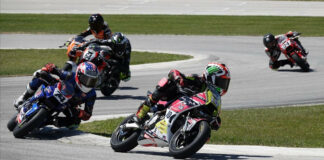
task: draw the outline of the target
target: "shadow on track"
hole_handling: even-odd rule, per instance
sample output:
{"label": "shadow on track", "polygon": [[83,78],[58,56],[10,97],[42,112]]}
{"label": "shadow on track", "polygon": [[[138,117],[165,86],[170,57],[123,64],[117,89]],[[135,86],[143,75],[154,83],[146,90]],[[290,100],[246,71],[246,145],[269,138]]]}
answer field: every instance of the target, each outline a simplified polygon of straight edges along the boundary
{"label": "shadow on track", "polygon": [[304,73],[315,72],[315,70],[310,68],[308,72],[306,72],[301,69],[279,69],[276,71],[281,72],[299,72]]}
{"label": "shadow on track", "polygon": [[[201,153],[197,153],[192,156],[186,159],[197,160],[211,159],[216,160],[227,160],[231,159],[235,160],[244,159],[254,158],[261,159],[272,158],[272,156],[253,155],[233,154],[213,154]],[[141,154],[145,154],[154,155],[171,157],[168,152],[160,152],[142,151],[131,151],[128,153]]]}
{"label": "shadow on track", "polygon": [[84,132],[77,130],[71,130],[67,128],[57,128],[55,127],[47,126],[38,131],[33,132],[24,138],[27,138],[25,139],[43,140],[57,140],[64,137],[70,137],[80,135],[84,133]]}
{"label": "shadow on track", "polygon": [[125,86],[124,87],[120,87],[117,89],[122,90],[138,90],[138,88],[136,87],[131,87],[127,86],[129,87]]}
{"label": "shadow on track", "polygon": [[146,98],[146,96],[141,96],[125,95],[112,95],[108,97],[103,96],[101,97],[97,97],[97,100],[113,100],[128,99],[143,100],[147,99]]}

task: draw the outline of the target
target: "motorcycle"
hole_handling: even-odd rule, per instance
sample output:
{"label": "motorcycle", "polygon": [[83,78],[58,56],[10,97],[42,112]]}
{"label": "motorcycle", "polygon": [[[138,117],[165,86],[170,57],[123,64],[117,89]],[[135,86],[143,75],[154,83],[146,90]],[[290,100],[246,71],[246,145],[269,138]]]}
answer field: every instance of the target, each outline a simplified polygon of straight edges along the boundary
{"label": "motorcycle", "polygon": [[[96,86],[96,88],[100,89],[103,95],[109,96],[119,87],[120,81],[120,73],[113,70],[113,66],[117,64],[117,61],[110,58],[113,51],[109,46],[101,45],[95,43],[91,43],[96,40],[85,41],[83,37],[77,36],[68,43],[68,47],[67,54],[69,57],[70,61],[67,62],[69,67],[64,67],[64,70],[71,71],[75,71],[78,64],[87,61],[93,62],[98,67],[99,73],[99,77]],[[78,49],[72,49],[74,48],[78,48],[86,43],[88,43],[88,45],[83,52]],[[71,54],[71,50],[76,50],[76,54]],[[100,53],[105,53],[105,57],[104,55]]]}
{"label": "motorcycle", "polygon": [[71,99],[74,93],[74,89],[71,83],[63,81],[61,81],[55,84],[47,86],[43,85],[39,91],[31,98],[35,98],[33,102],[31,103],[27,100],[18,108],[18,112],[11,118],[7,124],[7,128],[11,131],[16,138],[22,138],[27,135],[31,132],[45,126],[55,119],[65,108],[70,106],[67,103],[69,99]]}
{"label": "motorcycle", "polygon": [[294,40],[299,38],[297,37],[299,36],[295,36],[290,38],[288,37],[287,37],[282,41],[279,43],[279,47],[281,51],[286,57],[289,61],[290,61],[295,65],[297,64],[303,71],[307,72],[310,70],[310,66],[307,61],[307,55],[302,53],[301,49],[299,48],[297,42]]}
{"label": "motorcycle", "polygon": [[170,154],[175,158],[185,158],[194,154],[209,140],[211,133],[210,125],[214,120],[206,111],[206,106],[205,106],[207,99],[207,91],[190,96],[184,94],[172,101],[168,102],[159,101],[157,105],[153,106],[151,111],[154,115],[145,117],[145,121],[143,127],[135,123],[133,119],[134,115],[130,115],[122,121],[112,134],[110,144],[114,151],[119,152],[126,152],[131,150],[138,145],[149,147],[169,147]]}

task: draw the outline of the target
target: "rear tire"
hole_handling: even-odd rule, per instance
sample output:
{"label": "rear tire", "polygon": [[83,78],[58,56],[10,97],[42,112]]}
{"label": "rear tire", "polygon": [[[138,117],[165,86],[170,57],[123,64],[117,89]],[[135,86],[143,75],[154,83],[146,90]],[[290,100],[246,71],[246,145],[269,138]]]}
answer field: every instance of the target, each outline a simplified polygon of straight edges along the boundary
{"label": "rear tire", "polygon": [[[181,133],[181,129],[182,127],[176,131],[176,132],[171,139],[169,146],[169,151],[171,155],[175,158],[179,159],[183,159],[188,157],[196,153],[207,141],[210,137],[211,131],[209,124],[205,121],[200,121],[191,132],[192,133],[189,133],[194,135],[189,136],[185,139],[183,139],[183,134]],[[194,134],[195,130],[198,133]]]}
{"label": "rear tire", "polygon": [[308,72],[310,69],[310,67],[307,61],[299,57],[297,54],[293,54],[292,57],[297,64],[297,65],[301,67],[301,68],[304,72]]}
{"label": "rear tire", "polygon": [[47,117],[48,117],[49,113],[49,111],[43,108],[41,108],[31,119],[20,126],[19,124],[15,127],[13,131],[13,135],[17,138],[22,138],[29,133],[29,132],[43,124]]}
{"label": "rear tire", "polygon": [[13,131],[17,124],[17,117],[18,113],[15,113],[12,118],[8,121],[7,126],[7,127],[9,131]]}
{"label": "rear tire", "polygon": [[120,129],[120,126],[127,123],[134,115],[134,113],[123,120],[118,126],[113,133],[111,137],[110,143],[113,150],[117,152],[126,152],[131,150],[137,146],[138,145],[137,140],[140,135],[141,131],[140,129],[135,130],[133,129],[122,131],[124,130]]}
{"label": "rear tire", "polygon": [[108,96],[109,96],[118,88],[120,83],[120,79],[109,79],[108,82],[101,87],[100,88],[101,91],[103,95]]}

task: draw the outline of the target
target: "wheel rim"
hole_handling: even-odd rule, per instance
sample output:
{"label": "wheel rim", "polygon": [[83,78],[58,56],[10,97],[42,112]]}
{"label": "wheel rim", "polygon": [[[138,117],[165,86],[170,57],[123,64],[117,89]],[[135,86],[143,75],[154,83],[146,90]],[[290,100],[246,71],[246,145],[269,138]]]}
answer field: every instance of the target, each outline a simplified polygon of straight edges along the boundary
{"label": "wheel rim", "polygon": [[177,137],[175,142],[175,146],[177,149],[181,149],[190,144],[197,136],[199,132],[200,131],[195,130],[194,131],[187,133],[180,133]]}
{"label": "wheel rim", "polygon": [[123,129],[119,129],[119,130],[116,135],[116,137],[118,141],[118,142],[122,142],[126,140],[132,133],[130,130],[123,131]]}

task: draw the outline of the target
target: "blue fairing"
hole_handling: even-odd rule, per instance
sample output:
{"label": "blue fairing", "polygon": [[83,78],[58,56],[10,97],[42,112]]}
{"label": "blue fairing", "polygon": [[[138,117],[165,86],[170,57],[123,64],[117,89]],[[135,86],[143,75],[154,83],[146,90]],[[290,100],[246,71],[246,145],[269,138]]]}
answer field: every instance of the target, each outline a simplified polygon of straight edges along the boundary
{"label": "blue fairing", "polygon": [[36,103],[34,103],[31,108],[31,109],[26,112],[26,116],[29,116],[39,109],[41,107]]}

